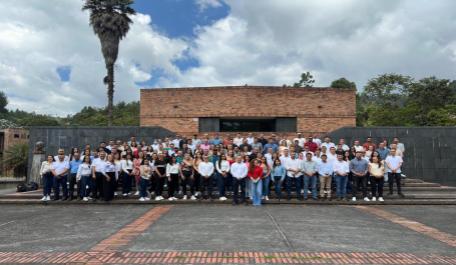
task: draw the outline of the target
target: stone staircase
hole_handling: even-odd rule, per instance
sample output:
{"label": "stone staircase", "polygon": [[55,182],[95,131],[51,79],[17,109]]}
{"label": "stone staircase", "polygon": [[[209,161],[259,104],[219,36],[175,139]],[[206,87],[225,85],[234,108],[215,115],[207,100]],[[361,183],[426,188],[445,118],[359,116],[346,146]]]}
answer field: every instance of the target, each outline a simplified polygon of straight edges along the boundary
{"label": "stone staircase", "polygon": [[[347,201],[323,200],[312,201],[314,200],[301,201],[294,199],[288,201],[283,199],[280,201],[276,200],[273,191],[267,204],[327,204],[332,205],[336,204],[347,205],[359,204],[364,205],[374,204],[379,205],[456,205],[456,187],[443,186],[436,183],[426,182],[419,179],[412,179],[408,178],[403,180],[402,188],[405,198],[400,198],[396,193],[391,196],[387,195],[389,190],[388,185],[384,186],[384,194],[385,202],[367,202],[360,200],[356,202]],[[76,200],[70,201],[53,201],[44,203],[40,201],[42,194],[42,190],[20,193],[13,192],[0,195],[0,204],[89,204],[105,204],[107,203],[102,201],[92,202],[85,202]],[[167,200],[157,202],[153,200],[146,202],[139,202],[137,196],[132,196],[128,197],[117,197],[107,204],[197,204],[203,203],[220,204],[232,204],[230,199],[224,202],[214,199],[212,203],[208,200],[199,200],[195,201],[187,200],[186,201],[180,200],[171,202]]]}

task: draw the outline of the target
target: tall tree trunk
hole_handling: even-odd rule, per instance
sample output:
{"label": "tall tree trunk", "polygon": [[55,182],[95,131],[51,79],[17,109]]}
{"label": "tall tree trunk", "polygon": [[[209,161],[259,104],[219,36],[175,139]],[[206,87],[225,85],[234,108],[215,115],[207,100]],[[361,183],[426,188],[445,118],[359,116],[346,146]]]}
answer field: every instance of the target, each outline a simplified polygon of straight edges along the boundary
{"label": "tall tree trunk", "polygon": [[114,64],[111,64],[107,66],[108,74],[108,87],[107,91],[108,99],[107,114],[108,122],[108,126],[112,126],[113,122],[113,105],[114,85]]}

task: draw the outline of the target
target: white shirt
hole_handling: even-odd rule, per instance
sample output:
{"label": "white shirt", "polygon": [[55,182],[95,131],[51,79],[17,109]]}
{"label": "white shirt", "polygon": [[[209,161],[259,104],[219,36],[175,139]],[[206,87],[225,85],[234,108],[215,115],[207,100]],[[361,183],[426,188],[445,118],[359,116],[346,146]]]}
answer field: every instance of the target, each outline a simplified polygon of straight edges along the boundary
{"label": "white shirt", "polygon": [[355,151],[358,152],[364,152],[365,151],[363,146],[359,145],[357,146],[353,146],[355,147]]}
{"label": "white shirt", "polygon": [[280,159],[282,166],[283,164],[285,168],[287,166],[285,166],[287,162],[287,161],[291,159],[290,156],[286,156],[282,155],[279,157],[279,161]]}
{"label": "white shirt", "polygon": [[216,163],[216,168],[219,173],[225,172],[229,172],[230,170],[230,165],[228,161],[224,160],[222,160],[220,165],[219,167],[219,162]]}
{"label": "white shirt", "polygon": [[244,162],[238,163],[236,162],[231,165],[230,170],[231,175],[238,180],[246,177],[248,173],[248,168]]}
{"label": "white shirt", "polygon": [[271,169],[273,167],[273,163],[274,161],[272,159],[272,154],[268,153],[267,152],[264,156],[266,159],[268,165]]}
{"label": "white shirt", "polygon": [[320,139],[318,138],[314,138],[313,137],[312,142],[316,143],[320,148],[321,144],[322,144]]}
{"label": "white shirt", "polygon": [[133,168],[133,162],[130,160],[126,160],[124,159],[120,161],[121,167],[121,171],[123,171],[123,172],[128,174],[129,173],[128,170],[132,170]]}
{"label": "white shirt", "polygon": [[[402,163],[403,163],[402,157],[397,155],[394,156],[388,155],[384,162],[386,162],[388,166],[387,168],[387,172],[392,172],[392,168],[396,168]],[[396,173],[401,173],[401,168],[399,167],[396,171]]]}
{"label": "white shirt", "polygon": [[325,162],[322,161],[317,164],[317,171],[319,174],[320,175],[332,175],[333,171],[333,164],[327,161]]}
{"label": "white shirt", "polygon": [[213,163],[209,162],[205,162],[203,161],[199,163],[198,168],[198,172],[204,177],[208,177],[212,175],[214,171],[214,167]]}
{"label": "white shirt", "polygon": [[59,175],[64,172],[68,169],[70,168],[69,163],[67,160],[62,161],[56,160],[58,161],[53,162],[51,167],[55,172],[58,176]]}
{"label": "white shirt", "polygon": [[91,165],[85,163],[81,163],[78,168],[78,170],[76,178],[77,180],[81,179],[81,176],[91,176],[92,174],[92,170]]}
{"label": "white shirt", "polygon": [[297,139],[298,142],[298,145],[303,148],[304,146],[304,144],[306,140],[306,139],[302,137],[300,138],[294,138],[293,141],[294,143]]}
{"label": "white shirt", "polygon": [[329,142],[323,142],[321,145],[321,147],[326,146],[327,150],[329,151],[331,147],[335,147],[335,144],[331,142],[327,143]]}
{"label": "white shirt", "polygon": [[349,163],[347,161],[343,160],[342,161],[336,160],[333,164],[333,170],[335,174],[348,174],[349,172]]}
{"label": "white shirt", "polygon": [[102,158],[95,158],[92,163],[92,167],[95,167],[95,171],[100,173],[104,173],[104,170],[106,165],[106,161],[101,159]]}
{"label": "white shirt", "polygon": [[344,144],[342,146],[342,150],[345,151],[351,150],[350,149],[350,147],[348,145]]}
{"label": "white shirt", "polygon": [[238,146],[239,146],[243,143],[243,139],[242,137],[238,138],[239,137],[235,137],[233,140],[233,143]]}
{"label": "white shirt", "polygon": [[166,166],[166,176],[170,177],[170,174],[178,174],[179,172],[179,164],[177,163],[172,164],[168,163]]}
{"label": "white shirt", "polygon": [[312,158],[312,162],[313,161],[318,163],[322,161],[321,158],[322,157],[318,157],[314,155]]}
{"label": "white shirt", "polygon": [[47,161],[43,161],[41,165],[40,171],[40,175],[42,176],[47,173],[51,171],[52,169],[52,163],[50,163]]}
{"label": "white shirt", "polygon": [[[302,175],[301,170],[301,168],[302,160],[296,159],[291,159],[291,158],[286,161],[285,167],[287,171],[287,176],[290,177],[296,177],[296,178]],[[295,173],[290,170],[297,170],[300,172]]]}
{"label": "white shirt", "polygon": [[247,137],[246,139],[248,144],[251,145],[254,143],[254,137]]}
{"label": "white shirt", "polygon": [[331,154],[330,152],[326,154],[327,156],[327,160],[329,164],[330,162],[331,166],[337,159],[337,154]]}

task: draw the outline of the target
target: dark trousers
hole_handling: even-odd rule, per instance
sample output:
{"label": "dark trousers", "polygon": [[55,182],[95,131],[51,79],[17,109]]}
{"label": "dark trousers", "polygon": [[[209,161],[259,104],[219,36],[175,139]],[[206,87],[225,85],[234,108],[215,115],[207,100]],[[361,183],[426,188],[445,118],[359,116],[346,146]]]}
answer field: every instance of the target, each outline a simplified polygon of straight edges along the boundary
{"label": "dark trousers", "polygon": [[230,177],[228,173],[224,176],[221,174],[217,174],[217,183],[219,195],[221,197],[225,197],[225,192],[227,188],[229,181],[229,177]]}
{"label": "dark trousers", "polygon": [[155,175],[155,196],[162,196],[163,190],[164,189],[165,177],[160,177],[157,175]]}
{"label": "dark trousers", "polygon": [[89,175],[85,176],[81,176],[80,185],[81,186],[80,191],[80,197],[88,197],[89,195],[90,190],[91,176]]}
{"label": "dark trousers", "polygon": [[170,174],[170,176],[168,180],[168,197],[174,197],[176,194],[178,190],[179,175],[177,174]]}
{"label": "dark trousers", "polygon": [[202,178],[200,174],[196,171],[194,173],[194,179],[193,183],[195,191],[201,191],[201,178]]}
{"label": "dark trousers", "polygon": [[239,188],[241,191],[240,197],[240,201],[241,203],[245,202],[245,184],[246,186],[245,178],[239,179],[233,177],[233,203],[238,204],[239,202]]}
{"label": "dark trousers", "polygon": [[212,180],[212,176],[208,177],[201,177],[202,181],[201,191],[203,194],[203,199],[204,197],[204,193],[207,193],[207,196],[211,198],[212,198],[213,184]]}
{"label": "dark trousers", "polygon": [[127,194],[131,192],[132,186],[132,179],[131,175],[124,172],[123,171],[121,175],[122,181],[122,192],[123,194]]}
{"label": "dark trousers", "polygon": [[192,172],[183,170],[182,172],[183,176],[183,180],[182,178],[181,183],[183,194],[184,196],[187,195],[187,186],[191,187],[190,188],[191,195],[194,195],[195,193],[195,186],[193,182],[194,182],[191,176],[192,174]]}
{"label": "dark trousers", "polygon": [[103,186],[104,180],[105,178],[103,174],[99,172],[96,172],[95,175],[95,179],[92,179],[92,195],[94,199],[102,198],[104,193]]}
{"label": "dark trousers", "polygon": [[140,179],[139,188],[140,188],[139,191],[139,195],[142,199],[144,196],[144,198],[148,196],[147,193],[147,189],[149,184],[149,180],[147,179],[145,179],[141,177]]}
{"label": "dark trousers", "polygon": [[354,198],[361,187],[363,198],[366,197],[367,197],[367,177],[366,175],[362,176],[355,176],[354,174],[353,179],[352,195]]}
{"label": "dark trousers", "polygon": [[67,183],[67,177],[65,174],[64,176],[56,177],[54,177],[54,197],[55,199],[59,199],[60,193],[60,185],[62,188],[62,195],[65,200],[68,196]]}
{"label": "dark trousers", "polygon": [[377,178],[372,176],[371,179],[371,187],[372,197],[377,197],[377,193],[378,195],[378,197],[383,197],[383,192],[384,180],[383,176],[382,178]]}
{"label": "dark trousers", "polygon": [[50,172],[43,174],[43,196],[49,196],[51,195],[51,191],[53,184],[54,180],[53,179],[54,177],[51,172]]}
{"label": "dark trousers", "polygon": [[[76,175],[78,174],[74,173],[70,173],[69,176],[68,183],[69,181],[69,187],[68,191],[70,199],[73,199],[74,197],[74,190],[75,190],[74,188],[76,184]],[[77,195],[76,196],[77,198]]]}
{"label": "dark trousers", "polygon": [[393,193],[393,186],[394,182],[396,182],[397,190],[398,194],[401,194],[401,174],[399,173],[393,173],[389,172],[388,174],[388,178],[389,188],[390,193]]}
{"label": "dark trousers", "polygon": [[290,177],[286,176],[286,189],[288,198],[291,198],[291,192],[293,183],[296,189],[296,194],[297,198],[301,198],[301,194],[302,182],[303,181],[302,176],[296,177],[298,178],[293,177]]}
{"label": "dark trousers", "polygon": [[105,201],[109,201],[113,199],[113,195],[114,191],[113,190],[114,182],[116,181],[115,176],[115,172],[109,172],[105,173],[109,176],[109,180],[106,176],[103,175],[102,181],[103,189],[103,197]]}

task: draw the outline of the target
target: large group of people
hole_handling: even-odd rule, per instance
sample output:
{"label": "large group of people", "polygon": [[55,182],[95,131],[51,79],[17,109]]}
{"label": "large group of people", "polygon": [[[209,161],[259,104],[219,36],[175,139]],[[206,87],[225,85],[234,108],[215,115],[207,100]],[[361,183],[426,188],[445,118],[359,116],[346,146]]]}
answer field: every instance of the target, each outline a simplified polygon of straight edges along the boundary
{"label": "large group of people", "polygon": [[390,144],[386,138],[376,143],[369,136],[362,145],[360,140],[355,140],[350,147],[343,138],[334,143],[328,135],[321,140],[315,135],[306,137],[299,133],[294,137],[279,138],[275,133],[267,137],[263,134],[256,136],[250,133],[244,135],[238,134],[233,136],[227,134],[222,137],[218,133],[210,137],[206,134],[200,139],[197,135],[187,138],[179,136],[157,139],[150,143],[131,137],[129,141],[113,140],[102,142],[96,148],[88,144],[82,148],[74,147],[70,150],[59,149],[57,155],[49,154],[42,163],[40,171],[43,187],[43,201],[49,201],[53,190],[53,200],[102,200],[109,201],[117,197],[137,196],[140,201],[157,200],[219,200],[224,201],[231,196],[233,205],[250,203],[257,206],[272,199],[282,200],[295,198],[299,200],[345,200],[384,201],[383,188],[386,181],[389,185],[389,195],[393,194],[393,187],[395,182],[398,195],[404,197],[401,191],[401,169],[406,147],[395,137]]}

